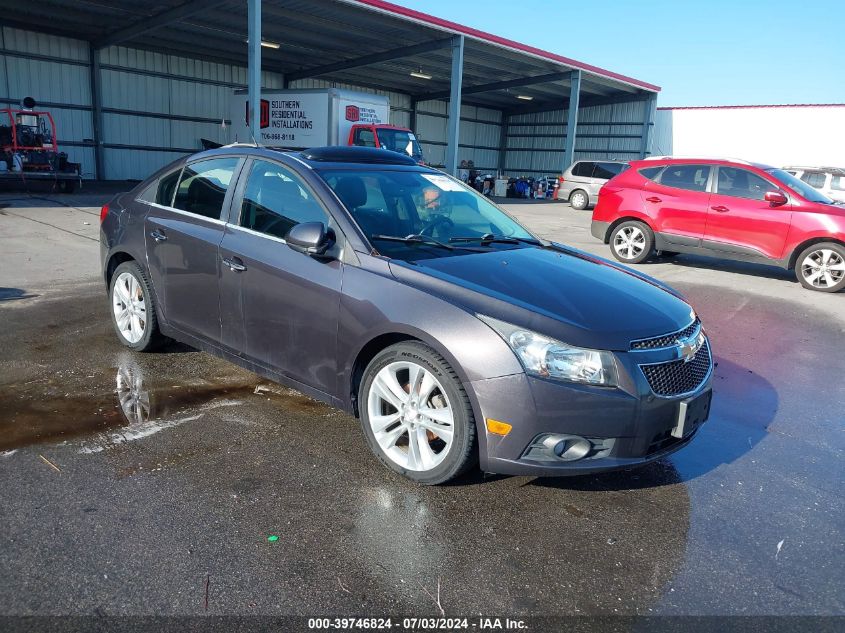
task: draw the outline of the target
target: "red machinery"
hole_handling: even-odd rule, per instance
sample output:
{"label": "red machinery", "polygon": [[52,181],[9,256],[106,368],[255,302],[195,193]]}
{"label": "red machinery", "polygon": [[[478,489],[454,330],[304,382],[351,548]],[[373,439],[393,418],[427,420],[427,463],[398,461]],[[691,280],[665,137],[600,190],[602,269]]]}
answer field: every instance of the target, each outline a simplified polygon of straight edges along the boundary
{"label": "red machinery", "polygon": [[81,167],[79,163],[68,162],[66,152],[60,152],[56,139],[56,127],[50,112],[34,110],[36,102],[29,96],[23,100],[21,109],[6,108],[0,110],[0,182],[13,180],[28,181],[54,181],[63,192],[72,192],[77,184],[81,184]]}

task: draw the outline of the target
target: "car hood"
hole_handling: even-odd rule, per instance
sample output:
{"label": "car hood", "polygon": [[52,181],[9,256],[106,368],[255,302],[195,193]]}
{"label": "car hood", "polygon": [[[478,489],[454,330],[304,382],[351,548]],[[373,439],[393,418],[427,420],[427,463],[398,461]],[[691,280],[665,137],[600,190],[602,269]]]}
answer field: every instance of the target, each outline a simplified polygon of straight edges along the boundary
{"label": "car hood", "polygon": [[531,329],[573,345],[598,349],[627,350],[633,340],[671,333],[687,326],[694,318],[691,306],[657,282],[600,258],[563,247],[551,246],[522,248],[407,262],[393,259],[390,264],[392,273],[399,281],[437,295],[472,312],[489,316]]}

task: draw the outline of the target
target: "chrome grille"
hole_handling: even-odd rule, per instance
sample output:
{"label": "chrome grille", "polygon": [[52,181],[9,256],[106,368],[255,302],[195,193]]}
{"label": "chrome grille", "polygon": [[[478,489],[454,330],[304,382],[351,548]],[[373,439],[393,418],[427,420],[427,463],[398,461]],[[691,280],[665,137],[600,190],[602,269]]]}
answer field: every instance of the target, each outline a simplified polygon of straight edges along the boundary
{"label": "chrome grille", "polygon": [[706,341],[690,362],[680,360],[656,364],[640,365],[652,391],[659,396],[676,396],[694,391],[705,381],[711,371],[712,363],[709,342]]}
{"label": "chrome grille", "polygon": [[631,350],[637,350],[657,349],[660,348],[671,347],[675,345],[678,339],[690,337],[700,326],[700,320],[696,318],[692,324],[683,330],[674,333],[652,338],[638,340],[631,342]]}

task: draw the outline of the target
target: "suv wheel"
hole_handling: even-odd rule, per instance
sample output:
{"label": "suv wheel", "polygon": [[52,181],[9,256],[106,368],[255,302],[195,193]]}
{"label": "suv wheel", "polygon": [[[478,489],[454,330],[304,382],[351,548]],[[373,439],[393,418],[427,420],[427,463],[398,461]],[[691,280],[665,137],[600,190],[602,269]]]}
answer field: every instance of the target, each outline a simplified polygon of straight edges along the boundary
{"label": "suv wheel", "polygon": [[587,208],[589,204],[589,197],[587,193],[582,190],[574,190],[570,196],[570,204],[573,209],[578,210],[583,210]]}
{"label": "suv wheel", "polygon": [[468,397],[455,373],[445,360],[430,347],[421,343],[408,342],[394,345],[377,355],[365,370],[359,394],[360,417],[365,437],[373,452],[386,466],[416,482],[430,485],[443,483],[460,475],[475,463],[475,423]]}
{"label": "suv wheel", "polygon": [[644,262],[654,254],[654,235],[650,228],[644,223],[637,221],[626,221],[617,226],[613,231],[609,240],[612,253],[616,259],[624,263],[637,264]]}
{"label": "suv wheel", "polygon": [[151,288],[140,266],[134,260],[119,264],[112,277],[110,295],[112,322],[120,341],[127,347],[136,351],[148,351],[155,348],[163,339],[158,330],[156,314]]}
{"label": "suv wheel", "polygon": [[837,292],[845,288],[845,247],[836,243],[830,242],[815,244],[807,248],[798,256],[795,269],[797,278],[804,287],[813,290],[832,293]]}

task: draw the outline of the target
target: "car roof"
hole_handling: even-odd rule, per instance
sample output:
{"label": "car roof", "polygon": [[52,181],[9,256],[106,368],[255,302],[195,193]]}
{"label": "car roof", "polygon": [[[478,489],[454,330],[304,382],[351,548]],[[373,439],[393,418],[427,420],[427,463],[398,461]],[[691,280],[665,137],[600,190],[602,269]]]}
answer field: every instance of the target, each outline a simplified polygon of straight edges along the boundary
{"label": "car roof", "polygon": [[795,170],[819,172],[829,173],[833,175],[845,175],[845,168],[824,166],[788,166],[783,168],[786,170]]}
{"label": "car roof", "polygon": [[367,165],[403,169],[413,168],[420,171],[433,172],[433,169],[420,165],[412,157],[385,149],[353,146],[339,146],[315,148],[299,151],[238,143],[200,152],[184,159],[190,161],[221,156],[241,155],[256,156],[272,159],[283,157],[305,164],[316,170],[322,170],[328,168],[359,167]]}
{"label": "car roof", "polygon": [[660,156],[658,157],[650,157],[645,159],[630,161],[631,166],[636,168],[652,166],[656,166],[678,164],[701,164],[720,165],[749,166],[763,170],[777,169],[774,166],[762,163],[758,163],[734,158],[710,158],[690,156],[691,157],[667,156]]}

